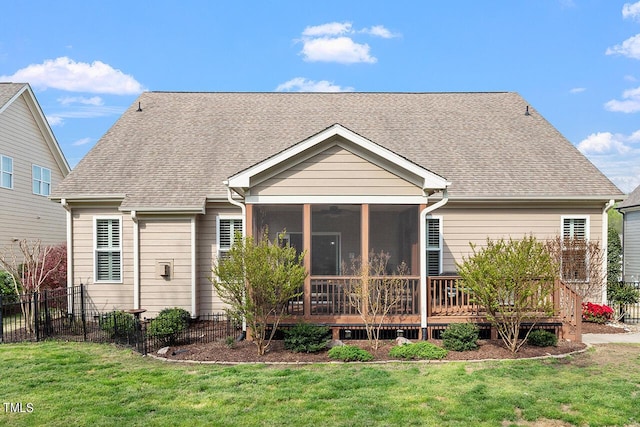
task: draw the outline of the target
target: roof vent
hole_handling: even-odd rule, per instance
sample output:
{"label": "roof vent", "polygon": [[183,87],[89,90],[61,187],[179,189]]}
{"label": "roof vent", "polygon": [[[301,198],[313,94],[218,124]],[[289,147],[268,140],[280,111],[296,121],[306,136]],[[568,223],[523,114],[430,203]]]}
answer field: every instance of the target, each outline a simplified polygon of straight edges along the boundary
{"label": "roof vent", "polygon": [[530,116],[529,108],[528,104],[526,107],[525,116]]}
{"label": "roof vent", "polygon": [[141,104],[140,101],[138,107],[136,111],[138,112],[142,112]]}

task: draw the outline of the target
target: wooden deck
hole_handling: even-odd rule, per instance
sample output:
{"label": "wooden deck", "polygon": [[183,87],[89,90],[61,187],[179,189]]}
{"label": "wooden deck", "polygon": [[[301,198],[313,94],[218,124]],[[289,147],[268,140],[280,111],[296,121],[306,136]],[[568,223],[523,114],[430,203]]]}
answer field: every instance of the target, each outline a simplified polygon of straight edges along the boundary
{"label": "wooden deck", "polygon": [[[336,337],[341,336],[340,329],[361,327],[363,322],[355,306],[350,302],[345,290],[347,281],[353,278],[339,276],[311,277],[310,292],[290,302],[287,312],[291,315],[286,322],[303,320],[312,323],[326,324],[334,328]],[[489,324],[484,312],[474,301],[469,290],[464,288],[458,276],[433,276],[428,278],[427,295],[427,338],[433,338],[435,331],[441,330],[451,323],[466,322],[481,324]],[[557,280],[552,298],[554,309],[554,315],[539,322],[540,327],[554,328],[560,338],[577,341],[581,341],[581,298],[564,283]],[[421,301],[419,277],[408,277],[407,285],[402,299],[385,318],[385,326],[390,330],[421,330],[420,300]],[[420,339],[424,332],[419,331]]]}

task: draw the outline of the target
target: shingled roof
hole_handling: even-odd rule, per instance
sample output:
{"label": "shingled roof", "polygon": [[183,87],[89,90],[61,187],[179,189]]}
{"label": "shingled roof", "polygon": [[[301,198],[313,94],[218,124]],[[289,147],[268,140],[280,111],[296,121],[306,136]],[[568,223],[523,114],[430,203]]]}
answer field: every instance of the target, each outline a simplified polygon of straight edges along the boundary
{"label": "shingled roof", "polygon": [[207,198],[225,198],[226,190],[223,180],[335,124],[339,124],[437,174],[452,183],[449,189],[450,199],[620,199],[623,193],[517,93],[206,93],[148,92],[141,95],[68,176],[54,191],[54,197],[126,196],[124,204],[129,208],[144,207],[181,208],[202,206]]}
{"label": "shingled roof", "polygon": [[636,207],[640,206],[640,186],[638,186],[629,194],[628,198],[619,204],[618,209],[624,210],[625,209]]}

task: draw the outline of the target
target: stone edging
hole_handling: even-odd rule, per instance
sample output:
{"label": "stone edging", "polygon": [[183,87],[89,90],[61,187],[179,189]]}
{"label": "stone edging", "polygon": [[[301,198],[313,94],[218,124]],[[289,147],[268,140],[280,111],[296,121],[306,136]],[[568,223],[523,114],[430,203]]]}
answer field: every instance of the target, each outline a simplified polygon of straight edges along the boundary
{"label": "stone edging", "polygon": [[201,361],[174,359],[165,358],[152,354],[148,354],[142,357],[148,357],[165,362],[172,363],[232,366],[261,365],[276,366],[296,366],[326,364],[368,364],[366,365],[401,363],[424,364],[470,363],[492,362],[549,359],[562,359],[574,355],[583,353],[590,349],[593,345],[585,342],[586,348],[563,354],[538,356],[514,359],[481,359],[459,360],[390,360],[362,362],[344,362],[340,361],[314,362],[239,362],[217,361]]}

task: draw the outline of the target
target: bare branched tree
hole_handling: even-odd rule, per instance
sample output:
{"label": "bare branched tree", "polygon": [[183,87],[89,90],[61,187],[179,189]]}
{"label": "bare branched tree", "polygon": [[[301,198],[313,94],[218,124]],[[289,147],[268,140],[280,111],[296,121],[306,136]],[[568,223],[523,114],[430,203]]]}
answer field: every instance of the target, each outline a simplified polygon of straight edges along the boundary
{"label": "bare branched tree", "polygon": [[603,265],[605,254],[598,241],[588,241],[578,238],[563,238],[559,236],[546,242],[547,248],[560,267],[560,276],[562,281],[571,287],[586,301],[599,300],[604,286],[606,286],[606,273]]}
{"label": "bare branched tree", "polygon": [[347,280],[345,292],[351,306],[355,308],[361,317],[365,325],[368,340],[373,348],[377,349],[379,345],[380,331],[386,317],[403,301],[408,291],[408,267],[404,262],[399,265],[395,272],[389,273],[388,268],[388,263],[391,256],[383,251],[377,253],[371,250],[368,261],[362,262],[360,258],[354,258],[350,266],[343,266],[343,270],[349,271],[352,276]]}
{"label": "bare branched tree", "polygon": [[0,267],[10,273],[13,278],[13,283],[16,294],[20,299],[22,313],[24,317],[26,326],[29,332],[34,332],[34,320],[30,300],[33,293],[38,292],[51,274],[56,271],[63,260],[63,256],[58,255],[56,260],[52,255],[54,251],[54,247],[43,246],[41,240],[31,240],[23,239],[5,248],[0,253]]}

